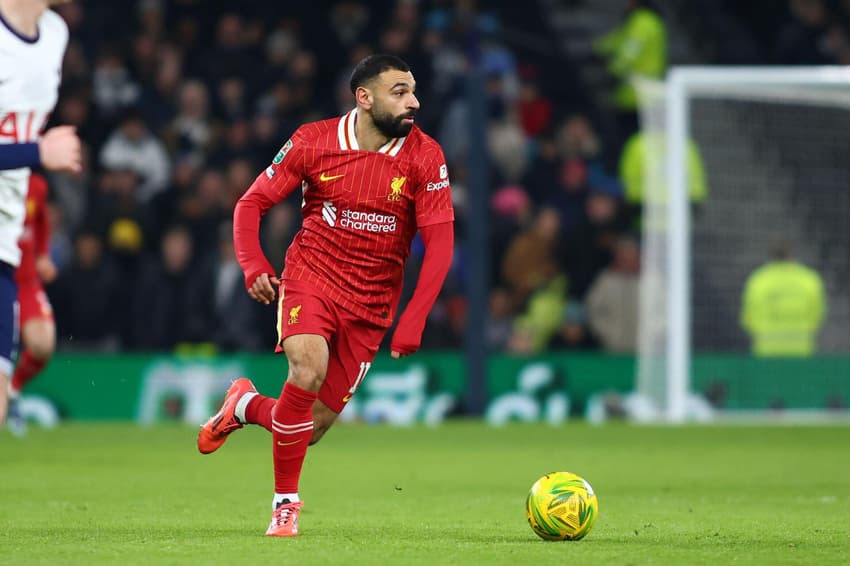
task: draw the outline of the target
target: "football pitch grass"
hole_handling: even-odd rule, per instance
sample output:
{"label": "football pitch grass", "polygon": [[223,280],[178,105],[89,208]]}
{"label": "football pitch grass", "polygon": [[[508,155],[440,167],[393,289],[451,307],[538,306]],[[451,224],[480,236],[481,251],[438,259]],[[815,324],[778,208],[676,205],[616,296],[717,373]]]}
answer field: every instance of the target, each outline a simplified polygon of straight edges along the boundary
{"label": "football pitch grass", "polygon": [[[204,457],[195,450],[195,429],[179,425],[142,428],[132,424],[65,424],[54,430],[34,430],[22,440],[0,432],[0,564],[379,564],[383,565],[432,564],[845,564],[850,563],[850,428],[722,426],[665,428],[613,425],[597,428],[573,422],[560,427],[517,425],[496,429],[474,422],[453,422],[438,428],[339,425],[309,451],[300,491],[306,504],[301,517],[301,536],[293,540],[262,537],[269,520],[272,479],[269,435],[253,426],[237,432],[219,452]],[[528,526],[524,511],[526,491],[539,476],[559,469],[584,475],[597,492],[601,514],[591,534],[579,542],[544,542]]]}

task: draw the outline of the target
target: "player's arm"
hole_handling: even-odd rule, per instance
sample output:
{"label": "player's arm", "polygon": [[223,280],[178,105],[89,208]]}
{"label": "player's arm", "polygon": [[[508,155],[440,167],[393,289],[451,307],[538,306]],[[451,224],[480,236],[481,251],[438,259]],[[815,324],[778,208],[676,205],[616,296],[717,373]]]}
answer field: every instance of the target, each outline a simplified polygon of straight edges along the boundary
{"label": "player's arm", "polygon": [[391,343],[391,354],[395,359],[418,351],[427,317],[436,301],[452,263],[454,240],[453,222],[443,222],[426,226],[419,230],[425,245],[425,254],[416,287],[412,297],[399,321]]}
{"label": "player's arm", "polygon": [[398,323],[391,344],[391,355],[395,358],[411,354],[418,350],[427,317],[436,301],[452,262],[454,241],[453,221],[454,217],[448,173],[442,152],[438,147],[433,150],[431,159],[425,159],[421,169],[421,175],[415,196],[416,222],[426,248],[421,270],[413,295]]}
{"label": "player's arm", "polygon": [[261,248],[259,233],[261,217],[272,207],[284,199],[302,183],[304,162],[304,153],[297,133],[284,145],[275,157],[271,165],[262,172],[238,201],[234,211],[233,237],[236,256],[245,277],[245,284],[249,294],[255,300],[267,305],[275,299],[275,287],[280,283],[273,268]]}
{"label": "player's arm", "polygon": [[59,126],[47,130],[38,142],[6,144],[0,145],[0,170],[28,167],[43,166],[46,170],[76,173],[82,170],[81,157],[81,145],[74,126]]}
{"label": "player's arm", "polygon": [[51,234],[51,226],[47,206],[47,200],[48,186],[45,178],[37,174],[32,174],[30,178],[30,191],[37,203],[33,227],[36,259],[35,264],[37,274],[44,283],[51,283],[57,276],[57,268],[50,256],[49,249]]}

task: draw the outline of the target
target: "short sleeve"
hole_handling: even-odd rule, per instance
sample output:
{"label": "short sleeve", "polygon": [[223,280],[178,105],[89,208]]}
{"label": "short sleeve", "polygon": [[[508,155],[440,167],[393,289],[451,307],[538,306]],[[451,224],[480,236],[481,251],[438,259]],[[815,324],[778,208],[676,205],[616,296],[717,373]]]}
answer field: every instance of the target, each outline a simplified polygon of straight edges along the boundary
{"label": "short sleeve", "polygon": [[424,157],[420,170],[419,184],[415,195],[416,223],[418,228],[439,223],[454,221],[454,217],[449,176],[445,158],[439,145],[435,143]]}

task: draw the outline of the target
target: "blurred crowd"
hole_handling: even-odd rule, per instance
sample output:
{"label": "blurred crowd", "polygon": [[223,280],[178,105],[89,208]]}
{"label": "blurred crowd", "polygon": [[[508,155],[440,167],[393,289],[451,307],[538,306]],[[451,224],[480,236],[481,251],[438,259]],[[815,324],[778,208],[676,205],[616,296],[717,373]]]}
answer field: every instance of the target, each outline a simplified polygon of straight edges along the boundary
{"label": "blurred crowd", "polygon": [[[340,115],[355,105],[347,84],[352,65],[373,51],[398,54],[412,66],[422,107],[416,122],[443,145],[451,176],[457,223],[455,263],[423,337],[424,348],[461,348],[466,324],[466,257],[479,251],[465,249],[465,211],[472,206],[487,206],[490,213],[490,318],[486,332],[490,348],[530,354],[550,347],[631,352],[636,348],[639,265],[640,189],[629,185],[628,166],[636,160],[620,151],[637,143],[633,101],[619,107],[618,131],[603,134],[569,64],[545,38],[547,28],[539,6],[442,0],[336,1],[294,6],[255,0],[141,0],[127,3],[75,2],[59,7],[71,30],[60,99],[52,122],[76,125],[86,145],[85,169],[79,176],[49,176],[54,234],[51,250],[61,275],[48,289],[56,314],[61,350],[154,350],[265,351],[275,344],[274,308],[255,304],[246,296],[231,237],[231,214],[236,201],[300,123]],[[658,78],[667,66],[663,20],[644,2],[633,0],[620,27],[600,43],[600,64],[619,77],[640,72],[647,59]],[[488,203],[469,203],[466,187],[466,156],[470,140],[463,80],[473,64],[486,74],[487,147],[491,165]],[[274,266],[282,267],[285,249],[301,223],[297,193],[265,216],[261,243]],[[634,38],[651,28],[650,57],[629,58]],[[406,296],[411,294],[423,248],[416,240],[406,279]]]}
{"label": "blurred crowd", "polygon": [[736,0],[695,0],[689,4],[686,18],[692,21],[694,30],[702,41],[709,45],[712,58],[719,63],[777,64],[792,65],[850,65],[850,3],[846,0],[787,0],[783,2],[740,2]]}

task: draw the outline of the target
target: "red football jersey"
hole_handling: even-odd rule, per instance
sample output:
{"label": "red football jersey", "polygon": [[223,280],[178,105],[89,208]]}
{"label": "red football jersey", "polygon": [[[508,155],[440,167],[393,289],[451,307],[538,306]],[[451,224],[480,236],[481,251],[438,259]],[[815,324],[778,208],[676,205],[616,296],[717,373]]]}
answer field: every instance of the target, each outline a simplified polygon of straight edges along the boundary
{"label": "red football jersey", "polygon": [[[336,303],[359,316],[382,326],[389,326],[393,321],[402,284],[404,263],[409,254],[412,240],[418,228],[454,220],[448,173],[443,153],[438,143],[414,126],[406,137],[391,140],[377,152],[359,150],[354,132],[357,115],[356,109],[341,117],[302,125],[283,146],[267,169],[259,175],[241,201],[255,205],[263,213],[300,186],[303,190],[302,227],[287,252],[282,278],[308,282]],[[241,240],[237,217],[236,242],[237,254],[250,284],[257,275],[268,271],[269,266],[256,243]]]}
{"label": "red football jersey", "polygon": [[50,228],[46,204],[48,190],[47,181],[40,175],[31,173],[26,201],[26,213],[23,231],[19,241],[19,246],[22,252],[21,261],[15,273],[16,281],[20,284],[24,282],[40,282],[35,266],[37,257],[49,253]]}

